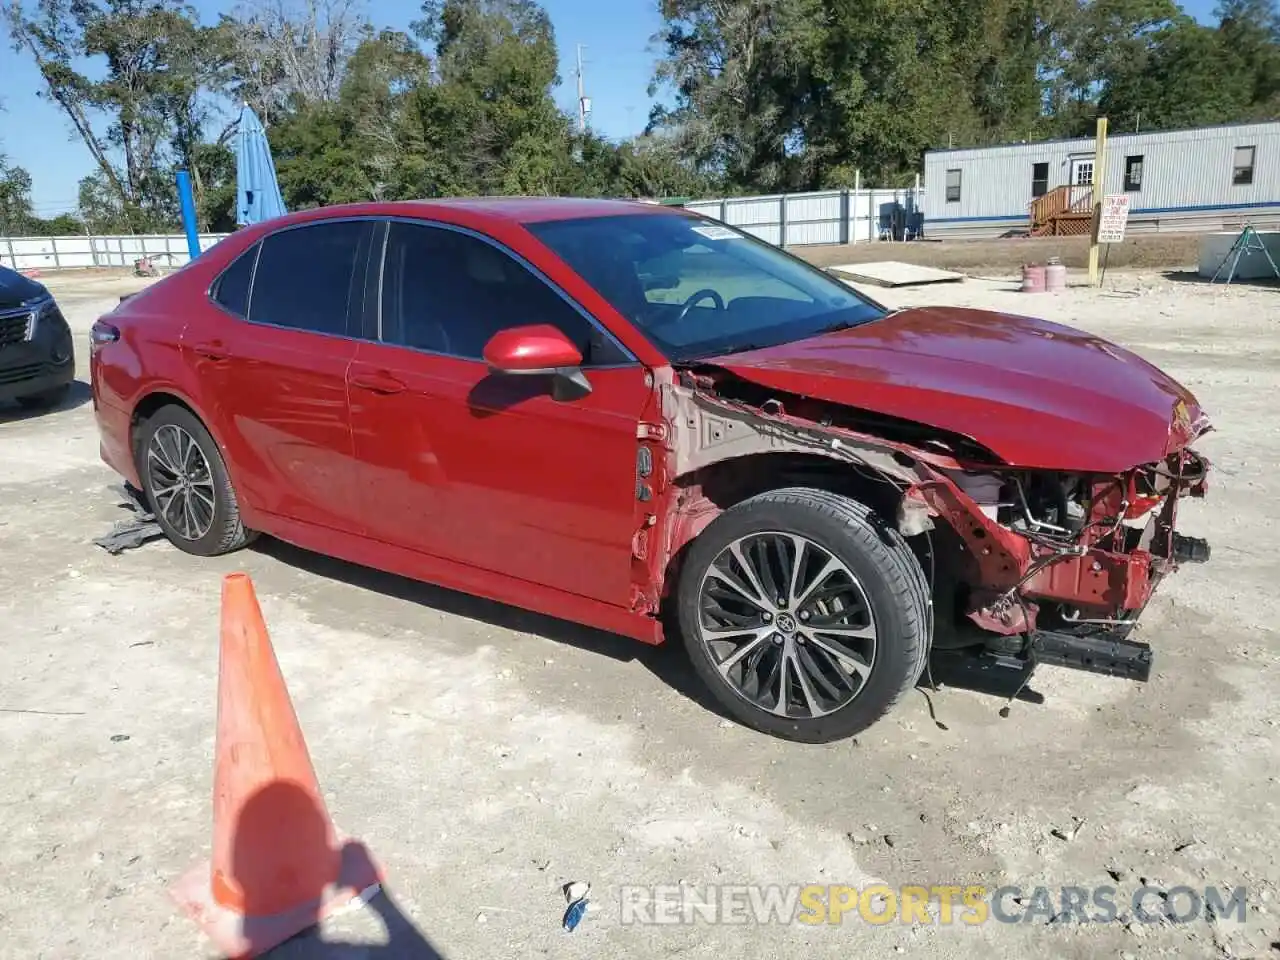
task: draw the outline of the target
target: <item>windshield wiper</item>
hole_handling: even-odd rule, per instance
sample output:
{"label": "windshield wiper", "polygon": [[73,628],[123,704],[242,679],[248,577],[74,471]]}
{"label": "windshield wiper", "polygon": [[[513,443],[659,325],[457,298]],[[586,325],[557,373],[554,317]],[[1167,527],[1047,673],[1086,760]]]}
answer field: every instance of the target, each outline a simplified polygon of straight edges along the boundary
{"label": "windshield wiper", "polygon": [[877,320],[881,320],[900,312],[905,308],[896,308],[885,312],[878,317],[865,318],[855,321],[841,320],[820,328],[812,335],[820,335],[858,327]]}

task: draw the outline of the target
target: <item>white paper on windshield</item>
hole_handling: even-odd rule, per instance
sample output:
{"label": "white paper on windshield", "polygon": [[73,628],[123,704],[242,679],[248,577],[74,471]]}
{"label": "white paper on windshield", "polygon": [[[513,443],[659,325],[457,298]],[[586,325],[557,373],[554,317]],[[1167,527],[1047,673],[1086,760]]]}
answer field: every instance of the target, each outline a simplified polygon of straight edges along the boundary
{"label": "white paper on windshield", "polygon": [[696,233],[708,239],[717,240],[723,240],[738,239],[740,235],[727,227],[712,225],[700,225],[690,228]]}

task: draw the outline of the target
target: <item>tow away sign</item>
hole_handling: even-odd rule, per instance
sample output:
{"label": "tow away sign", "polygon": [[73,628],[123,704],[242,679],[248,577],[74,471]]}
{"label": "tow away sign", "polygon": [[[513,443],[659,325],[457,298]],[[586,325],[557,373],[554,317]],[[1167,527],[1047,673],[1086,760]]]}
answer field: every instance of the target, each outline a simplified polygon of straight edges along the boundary
{"label": "tow away sign", "polygon": [[1108,244],[1123,242],[1130,206],[1130,197],[1126,194],[1108,195],[1103,199],[1099,224],[1098,243]]}

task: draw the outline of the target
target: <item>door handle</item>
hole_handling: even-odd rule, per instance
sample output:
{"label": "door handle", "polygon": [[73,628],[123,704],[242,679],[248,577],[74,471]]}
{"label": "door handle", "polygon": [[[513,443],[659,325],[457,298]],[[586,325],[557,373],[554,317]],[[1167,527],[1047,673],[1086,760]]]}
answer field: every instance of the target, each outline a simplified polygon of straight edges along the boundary
{"label": "door handle", "polygon": [[376,373],[354,375],[350,381],[352,385],[375,393],[384,395],[395,394],[403,391],[406,385],[386,372],[381,371]]}
{"label": "door handle", "polygon": [[192,350],[198,355],[207,359],[215,361],[222,361],[228,359],[228,354],[223,344],[218,341],[193,345]]}

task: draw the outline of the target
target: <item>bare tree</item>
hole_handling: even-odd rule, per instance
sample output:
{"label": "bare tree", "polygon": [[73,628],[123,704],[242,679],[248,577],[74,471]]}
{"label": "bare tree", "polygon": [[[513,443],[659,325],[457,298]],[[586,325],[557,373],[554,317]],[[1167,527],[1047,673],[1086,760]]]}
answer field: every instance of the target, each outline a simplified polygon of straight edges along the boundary
{"label": "bare tree", "polygon": [[237,94],[268,123],[306,104],[336,101],[349,58],[370,30],[364,0],[245,0],[230,18],[237,26]]}

